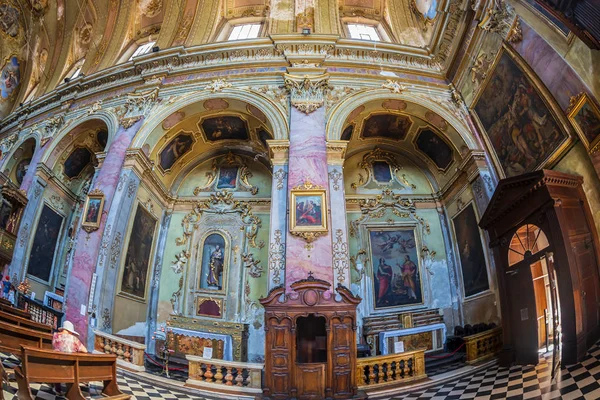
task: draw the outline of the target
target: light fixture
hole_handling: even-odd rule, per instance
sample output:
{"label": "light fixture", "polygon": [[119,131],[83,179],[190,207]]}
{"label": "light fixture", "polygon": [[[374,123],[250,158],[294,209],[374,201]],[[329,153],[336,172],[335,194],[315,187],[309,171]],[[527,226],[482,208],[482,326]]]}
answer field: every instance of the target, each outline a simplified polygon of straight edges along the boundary
{"label": "light fixture", "polygon": [[305,35],[310,35],[311,33],[311,31],[309,27],[304,27],[302,30],[302,34]]}

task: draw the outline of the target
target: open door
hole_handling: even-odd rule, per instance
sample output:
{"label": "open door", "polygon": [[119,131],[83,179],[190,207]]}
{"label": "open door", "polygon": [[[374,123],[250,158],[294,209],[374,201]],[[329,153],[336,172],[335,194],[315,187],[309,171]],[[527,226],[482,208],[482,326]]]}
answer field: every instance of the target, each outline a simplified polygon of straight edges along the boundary
{"label": "open door", "polygon": [[552,368],[551,377],[553,379],[561,363],[562,346],[560,312],[560,305],[554,265],[554,258],[552,252],[546,252],[546,260],[547,264],[550,290],[551,310],[552,336]]}

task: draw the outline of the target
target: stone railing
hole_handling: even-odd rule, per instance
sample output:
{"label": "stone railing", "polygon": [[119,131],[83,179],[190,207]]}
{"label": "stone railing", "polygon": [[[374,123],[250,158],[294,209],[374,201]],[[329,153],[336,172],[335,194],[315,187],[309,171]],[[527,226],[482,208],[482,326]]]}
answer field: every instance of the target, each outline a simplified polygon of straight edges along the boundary
{"label": "stone railing", "polygon": [[386,386],[391,386],[426,378],[424,357],[425,349],[422,349],[414,351],[387,355],[362,358],[357,358],[357,370],[356,374],[357,384],[359,389],[368,389]]}
{"label": "stone railing", "polygon": [[144,354],[146,349],[145,345],[118,337],[96,330],[95,331],[94,351],[102,353],[117,355],[117,365],[125,369],[141,372],[141,371],[145,371],[144,362]]}
{"label": "stone railing", "polygon": [[492,357],[500,351],[502,347],[502,327],[498,327],[476,334],[464,337],[466,352],[466,361],[469,365]]}
{"label": "stone railing", "polygon": [[193,387],[215,391],[225,392],[256,394],[262,393],[262,372],[264,365],[257,363],[252,363],[228,361],[217,359],[208,359],[196,356],[186,355],[189,365],[189,377],[186,382],[185,386]]}

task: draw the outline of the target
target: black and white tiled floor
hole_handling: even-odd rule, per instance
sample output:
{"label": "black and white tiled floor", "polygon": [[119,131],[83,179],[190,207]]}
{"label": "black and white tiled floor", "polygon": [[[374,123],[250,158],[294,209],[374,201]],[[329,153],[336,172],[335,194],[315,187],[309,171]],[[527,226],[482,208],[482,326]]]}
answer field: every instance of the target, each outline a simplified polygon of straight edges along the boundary
{"label": "black and white tiled floor", "polygon": [[[417,399],[447,400],[460,399],[534,399],[595,400],[600,399],[600,341],[591,350],[581,363],[561,369],[553,381],[550,376],[551,360],[542,359],[538,366],[516,366],[509,369],[495,366],[451,382],[406,394],[390,397],[394,400]],[[132,395],[132,399],[142,400],[165,399],[202,399],[202,397],[186,394],[175,387],[168,389],[138,380],[129,375],[118,373],[118,385],[123,392]],[[47,385],[32,385],[32,392],[37,399],[52,400],[58,399],[52,393],[51,387]],[[16,400],[16,382],[12,381],[9,386],[4,388],[4,398],[8,400]],[[97,384],[92,384],[89,392],[93,398],[100,398],[101,387]],[[406,389],[399,389],[398,393],[406,392]]]}

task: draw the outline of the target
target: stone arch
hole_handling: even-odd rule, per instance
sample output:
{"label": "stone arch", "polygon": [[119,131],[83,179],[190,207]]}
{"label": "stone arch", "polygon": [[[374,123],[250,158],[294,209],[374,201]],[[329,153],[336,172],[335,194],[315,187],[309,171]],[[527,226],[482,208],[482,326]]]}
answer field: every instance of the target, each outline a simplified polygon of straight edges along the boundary
{"label": "stone arch", "polygon": [[41,140],[39,131],[35,130],[27,133],[23,138],[19,138],[19,142],[14,144],[7,153],[2,155],[2,159],[0,162],[0,166],[2,171],[9,166],[11,160],[16,150],[22,146],[27,140],[34,139],[35,143],[34,153],[39,150],[40,146],[40,142]]}

